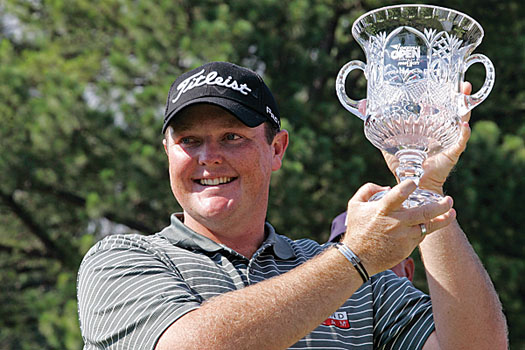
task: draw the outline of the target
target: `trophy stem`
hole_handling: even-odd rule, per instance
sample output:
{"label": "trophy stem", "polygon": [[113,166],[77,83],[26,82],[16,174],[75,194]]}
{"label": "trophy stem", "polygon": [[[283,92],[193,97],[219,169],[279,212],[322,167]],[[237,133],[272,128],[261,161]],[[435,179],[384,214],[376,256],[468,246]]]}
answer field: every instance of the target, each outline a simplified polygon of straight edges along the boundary
{"label": "trophy stem", "polygon": [[396,173],[400,181],[400,182],[406,179],[410,179],[414,181],[419,186],[419,179],[423,176],[424,172],[422,165],[427,156],[425,152],[420,151],[416,150],[400,150],[395,155],[399,160],[399,165],[397,169],[396,168]]}
{"label": "trophy stem", "polygon": [[[423,176],[424,172],[422,165],[427,156],[426,152],[415,150],[399,150],[396,154],[400,164],[396,170],[396,173],[400,181],[407,179],[411,179],[413,181],[419,186],[419,179]],[[442,196],[433,192],[423,189],[417,188],[402,205],[406,208],[415,207],[430,203],[439,201],[442,197]]]}
{"label": "trophy stem", "polygon": [[[399,150],[395,155],[399,161],[399,165],[396,171],[396,173],[400,181],[407,179],[411,179],[413,181],[419,186],[419,181],[424,172],[422,165],[427,156],[426,152],[410,149]],[[442,196],[433,192],[418,188],[403,202],[403,207],[410,208],[421,206],[432,202],[436,202],[440,200]],[[384,197],[388,192],[388,190],[375,193],[368,201],[377,201]]]}

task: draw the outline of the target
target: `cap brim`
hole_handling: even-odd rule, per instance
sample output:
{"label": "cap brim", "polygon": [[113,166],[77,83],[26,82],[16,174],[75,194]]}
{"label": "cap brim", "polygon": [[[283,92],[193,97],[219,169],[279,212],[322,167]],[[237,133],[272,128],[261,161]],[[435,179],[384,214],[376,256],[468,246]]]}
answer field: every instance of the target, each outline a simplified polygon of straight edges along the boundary
{"label": "cap brim", "polygon": [[226,98],[208,96],[195,99],[181,105],[175,110],[173,110],[167,118],[165,118],[164,124],[162,129],[162,133],[165,133],[166,129],[169,124],[183,109],[195,104],[206,103],[215,105],[228,111],[248,127],[255,127],[268,120],[268,119],[252,109],[247,107],[240,103]]}

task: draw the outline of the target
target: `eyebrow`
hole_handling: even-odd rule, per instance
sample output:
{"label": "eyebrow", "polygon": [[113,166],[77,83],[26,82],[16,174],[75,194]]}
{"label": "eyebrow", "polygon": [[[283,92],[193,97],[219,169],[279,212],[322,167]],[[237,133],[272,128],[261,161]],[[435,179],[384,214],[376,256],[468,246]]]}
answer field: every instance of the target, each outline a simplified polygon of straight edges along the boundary
{"label": "eyebrow", "polygon": [[[189,130],[191,130],[194,126],[200,124],[195,122],[179,121],[181,122],[177,122],[172,125],[174,131],[179,132],[183,132]],[[228,120],[224,122],[221,126],[225,128],[230,128],[249,127],[245,125],[241,122],[241,121],[235,118],[235,119]]]}

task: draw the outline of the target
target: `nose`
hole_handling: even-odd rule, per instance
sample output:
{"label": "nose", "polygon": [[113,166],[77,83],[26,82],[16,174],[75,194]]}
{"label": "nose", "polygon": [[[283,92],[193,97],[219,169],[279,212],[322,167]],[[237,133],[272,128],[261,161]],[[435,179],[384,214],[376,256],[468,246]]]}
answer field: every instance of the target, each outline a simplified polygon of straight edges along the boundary
{"label": "nose", "polygon": [[220,146],[215,142],[204,142],[201,148],[198,156],[198,160],[200,165],[206,165],[221,164],[223,160],[222,152]]}

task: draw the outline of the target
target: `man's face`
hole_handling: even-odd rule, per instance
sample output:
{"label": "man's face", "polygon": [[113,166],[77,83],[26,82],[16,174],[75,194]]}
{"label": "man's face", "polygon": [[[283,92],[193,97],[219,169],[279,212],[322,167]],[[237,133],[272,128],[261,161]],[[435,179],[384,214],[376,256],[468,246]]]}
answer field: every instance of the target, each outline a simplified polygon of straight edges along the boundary
{"label": "man's face", "polygon": [[264,124],[254,128],[247,127],[227,111],[217,106],[206,104],[198,104],[182,110],[173,128],[169,132],[164,144],[168,156],[171,187],[174,195],[188,217],[213,231],[219,230],[226,224],[230,227],[252,220],[264,220],[266,213],[271,172],[280,168],[283,154],[287,144],[287,133],[284,144],[278,140],[284,139],[280,132],[271,145],[266,141]]}

